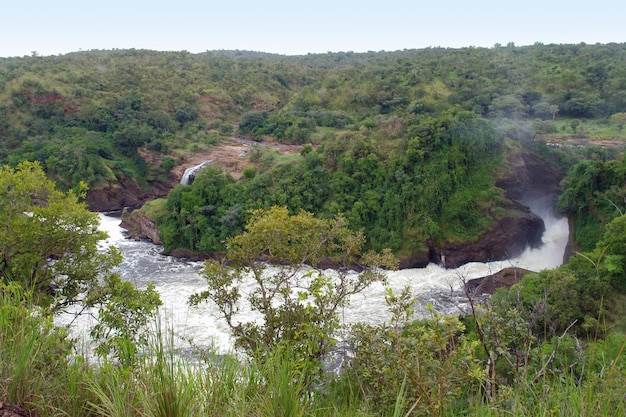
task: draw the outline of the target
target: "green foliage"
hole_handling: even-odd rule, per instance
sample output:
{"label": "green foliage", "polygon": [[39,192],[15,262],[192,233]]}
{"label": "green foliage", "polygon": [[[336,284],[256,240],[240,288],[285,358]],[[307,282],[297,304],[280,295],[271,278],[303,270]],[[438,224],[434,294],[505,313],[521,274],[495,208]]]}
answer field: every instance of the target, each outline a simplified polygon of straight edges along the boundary
{"label": "green foliage", "polygon": [[488,109],[490,117],[497,118],[519,119],[524,118],[528,115],[529,106],[523,102],[524,98],[513,95],[505,95],[494,99]]}
{"label": "green foliage", "polygon": [[171,191],[164,209],[156,219],[166,249],[185,248],[198,252],[210,252],[222,249],[223,240],[236,230],[241,230],[243,222],[241,208],[234,197],[230,186],[234,181],[231,177],[225,174],[218,168],[210,166],[200,171],[190,186],[179,185]]}
{"label": "green foliage", "polygon": [[63,369],[69,366],[69,355],[72,345],[66,332],[53,326],[52,318],[30,309],[29,305],[33,302],[33,296],[15,283],[0,284],[0,398],[9,402],[32,405],[38,401],[37,397],[43,393],[57,390],[61,381],[54,381],[62,378]]}
{"label": "green foliage", "polygon": [[[161,331],[158,323],[142,355],[127,368],[105,360],[95,365],[68,356],[70,345],[64,331],[52,327],[51,320],[32,313],[30,297],[14,284],[0,290],[0,394],[4,400],[19,404],[31,413],[41,416],[202,416],[206,415],[241,416],[307,415],[316,416],[442,415],[510,415],[525,416],[548,415],[622,415],[624,410],[623,387],[626,379],[624,354],[625,340],[623,334],[611,334],[605,339],[587,342],[584,357],[580,355],[583,345],[566,335],[542,343],[536,339],[525,343],[526,324],[512,311],[506,316],[480,312],[480,324],[503,329],[488,334],[495,350],[501,345],[496,394],[490,398],[483,389],[488,386],[487,362],[479,353],[473,330],[466,330],[457,318],[437,315],[414,322],[409,321],[414,301],[410,293],[388,294],[392,313],[391,327],[361,327],[352,333],[356,355],[337,379],[307,388],[299,357],[285,347],[267,352],[262,361],[253,358],[243,361],[211,351],[201,352],[202,364],[174,348],[174,333]],[[502,365],[504,358],[515,358],[524,346],[530,349],[521,357],[519,372],[511,374]],[[15,388],[17,395],[8,394]]]}
{"label": "green foliage", "polygon": [[[605,103],[598,95],[581,92],[577,92],[569,100],[564,103],[563,109],[563,113],[573,117],[590,118],[603,115]],[[572,125],[572,127],[575,132],[575,128]]]}
{"label": "green foliage", "polygon": [[241,121],[239,125],[239,132],[243,134],[249,134],[255,137],[259,137],[261,133],[267,122],[268,116],[268,112],[250,112],[243,115]]}
{"label": "green foliage", "polygon": [[620,113],[615,113],[611,115],[611,119],[616,123],[620,132],[622,131],[624,126],[626,123],[626,113],[622,112],[618,112]]}
{"label": "green foliage", "polygon": [[198,117],[198,113],[196,109],[192,107],[187,106],[187,107],[177,109],[174,113],[174,119],[182,125],[188,122],[195,121]]}
{"label": "green foliage", "polygon": [[[625,270],[624,163],[607,150],[551,148],[531,139],[578,135],[624,139],[621,116],[626,110],[626,73],[622,67],[624,43],[450,49],[439,48],[373,53],[334,53],[289,57],[226,50],[201,54],[143,51],[94,51],[61,56],[0,59],[0,161],[14,167],[1,169],[0,262],[3,283],[0,310],[0,399],[16,402],[39,416],[58,415],[392,415],[624,415],[624,338],[612,331],[620,314]],[[333,343],[338,325],[335,314],[348,295],[379,277],[376,267],[362,275],[329,276],[314,266],[325,257],[347,264],[354,252],[340,250],[364,245],[409,253],[426,242],[472,240],[506,209],[506,201],[492,185],[502,139],[515,139],[535,148],[564,171],[582,158],[588,159],[570,170],[559,206],[574,219],[577,240],[584,248],[566,267],[527,276],[511,293],[495,295],[490,306],[477,306],[467,328],[456,318],[438,316],[410,323],[411,295],[391,295],[395,326],[362,327],[352,335],[357,356],[340,379],[319,385],[320,359]],[[115,251],[97,252],[96,218],[79,201],[86,191],[81,182],[104,188],[163,179],[183,153],[208,147],[234,130],[254,139],[308,145],[288,160],[261,146],[251,149],[251,166],[238,182],[214,166],[203,171],[191,186],[177,186],[154,212],[168,250],[183,248],[198,252],[225,251],[228,263],[208,262],[204,273],[210,288],[194,300],[215,299],[227,319],[245,296],[264,317],[263,323],[229,323],[252,358],[247,363],[214,354],[201,368],[176,355],[169,342],[148,343],[142,330],[158,301],[152,287],[140,292],[111,272],[120,257]],[[54,328],[45,310],[30,309],[37,304],[60,310],[75,302],[104,305],[95,334],[123,366],[103,360],[100,368],[69,357],[70,345],[64,331]],[[258,290],[244,295],[238,280],[250,267]],[[277,269],[253,263],[258,258],[280,262]],[[313,269],[296,271],[289,263],[311,262]],[[287,285],[293,273],[304,288]],[[150,168],[145,160],[163,161]],[[59,193],[45,177],[58,182]]]}
{"label": "green foliage", "polygon": [[[244,171],[244,179],[236,183],[225,174],[212,173],[203,180],[203,184],[220,189],[216,196],[204,197],[195,181],[190,187],[173,189],[168,198],[169,211],[157,222],[167,248],[182,248],[194,251],[221,251],[224,239],[237,233],[242,223],[232,225],[226,228],[216,224],[220,214],[236,203],[243,213],[260,208],[267,209],[273,205],[285,206],[295,212],[302,209],[328,218],[343,212],[354,230],[363,229],[371,247],[377,250],[387,247],[406,252],[425,247],[425,241],[431,239],[438,241],[471,239],[486,229],[491,223],[501,202],[493,198],[496,193],[490,173],[500,155],[500,144],[489,122],[467,111],[457,111],[437,117],[417,117],[403,134],[412,136],[410,140],[398,139],[396,151],[390,153],[388,149],[380,149],[375,140],[347,137],[343,145],[329,143],[315,150],[306,146],[303,152],[288,163],[281,163],[270,147],[258,145],[250,147],[249,160],[258,166]],[[199,246],[199,239],[214,242],[209,246]],[[213,207],[212,211],[200,210],[199,207]]]}
{"label": "green foliage", "polygon": [[[229,240],[225,262],[207,260],[202,274],[207,281],[208,289],[191,297],[192,304],[208,301],[215,303],[235,338],[235,343],[251,356],[258,355],[262,358],[277,350],[286,349],[294,355],[298,368],[307,378],[307,386],[316,378],[325,356],[333,346],[339,325],[338,317],[339,309],[347,304],[351,296],[362,291],[372,283],[383,280],[382,266],[395,267],[395,259],[387,252],[379,255],[370,253],[358,258],[364,241],[362,234],[350,232],[343,217],[326,220],[318,219],[306,211],[291,216],[285,208],[274,207],[266,211],[261,210],[254,212],[243,233]],[[352,274],[340,270],[331,276],[316,266],[327,257],[341,265],[350,265],[358,261],[364,267],[361,273]],[[262,322],[238,322],[237,315],[245,298],[251,309],[261,314]],[[253,280],[253,287],[248,293],[243,294],[242,281],[246,276]]]}
{"label": "green foliage", "polygon": [[[346,375],[363,389],[370,404],[381,415],[387,415],[395,408],[399,415],[409,415],[413,409],[419,414],[440,415],[455,408],[455,404],[463,397],[474,395],[480,391],[481,383],[487,378],[474,356],[476,342],[470,343],[463,334],[465,328],[457,317],[440,315],[434,312],[432,317],[412,322],[414,300],[407,288],[396,296],[389,289],[386,297],[392,316],[390,324],[376,326],[356,325],[352,331],[352,344],[354,355]],[[398,410],[398,396],[402,396],[403,409]]]}
{"label": "green foliage", "polygon": [[258,402],[254,408],[262,415],[282,417],[302,417],[308,415],[311,406],[307,397],[306,381],[305,380],[306,374],[298,367],[299,358],[292,356],[289,350],[279,349],[271,353],[274,357],[266,358],[262,368],[265,379],[265,389],[263,395],[256,399]]}
{"label": "green foliage", "polygon": [[565,181],[565,188],[558,201],[558,209],[574,217],[576,240],[587,251],[592,250],[602,235],[604,224],[626,212],[626,159],[603,161],[595,158],[580,162],[571,168]]}
{"label": "green foliage", "polygon": [[535,134],[541,135],[552,134],[557,133],[557,128],[555,124],[551,121],[544,121],[538,120],[533,122],[533,130]]}
{"label": "green foliage", "polygon": [[[604,118],[626,112],[626,97],[623,92],[626,76],[619,64],[625,44],[614,43],[603,45],[537,45],[521,47],[405,50],[397,52],[317,54],[295,57],[223,51],[198,54],[136,50],[94,51],[59,56],[0,59],[0,138],[0,162],[15,165],[24,160],[38,160],[49,175],[69,189],[83,180],[91,186],[114,187],[125,179],[122,162],[139,177],[132,179],[139,184],[157,179],[148,169],[141,173],[145,149],[158,153],[181,151],[191,143],[198,145],[229,135],[236,125],[240,133],[257,139],[270,138],[286,143],[315,143],[328,132],[355,132],[386,144],[395,137],[413,138],[398,131],[420,116],[436,116],[459,107],[483,117],[493,117],[506,125],[507,135],[530,140],[529,117],[555,120],[557,115],[584,120]],[[623,138],[618,122],[602,135]],[[553,132],[546,124],[540,132]],[[103,153],[89,147],[94,143]],[[214,136],[207,135],[207,130],[216,131]]]}
{"label": "green foliage", "polygon": [[[537,45],[525,47],[406,50],[398,52],[322,54],[294,57],[222,51],[199,54],[145,51],[94,51],[57,57],[17,58],[0,61],[2,112],[0,158],[14,166],[22,160],[36,160],[64,191],[84,181],[93,189],[135,185],[148,188],[151,182],[164,180],[178,156],[216,143],[238,125],[238,132],[258,140],[315,145],[317,149],[291,161],[292,167],[272,153],[254,149],[250,159],[264,175],[246,174],[230,191],[225,208],[222,202],[196,202],[226,213],[237,203],[242,211],[280,204],[294,210],[303,209],[328,218],[342,212],[356,229],[363,228],[372,248],[390,247],[402,254],[424,248],[424,241],[459,241],[475,239],[506,207],[474,191],[491,187],[502,136],[529,143],[536,134],[548,137],[568,135],[573,120],[581,120],[576,132],[589,134],[590,118],[603,118],[626,111],[623,89],[626,76],[617,65],[625,45]],[[198,252],[223,250],[222,241],[240,231],[245,219],[230,231],[196,211],[172,212],[158,225],[169,238],[165,246]],[[597,136],[623,138],[616,123],[606,123]],[[556,127],[565,126],[567,132],[553,133]],[[184,231],[180,240],[172,234],[179,229]],[[559,159],[565,168],[573,160]],[[466,215],[480,208],[481,216]],[[164,161],[150,167],[147,161]],[[169,153],[169,159],[153,153]]]}
{"label": "green foliage", "polygon": [[[74,192],[63,193],[57,190],[52,182],[47,179],[40,166],[35,163],[22,163],[15,169],[7,167],[0,168],[0,200],[6,202],[0,209],[0,222],[5,225],[0,234],[0,274],[4,281],[14,281],[26,289],[33,291],[37,303],[55,311],[87,299],[100,288],[100,280],[111,276],[113,268],[121,261],[119,252],[110,247],[106,252],[99,251],[98,244],[107,234],[98,230],[99,218],[97,214],[89,212]],[[84,194],[84,187],[79,191]]]}
{"label": "green foliage", "polygon": [[[15,169],[4,167],[0,169],[1,198],[5,203],[0,210],[0,220],[5,226],[0,237],[0,272],[2,280],[2,307],[7,314],[4,328],[0,329],[2,343],[14,343],[16,349],[6,361],[18,367],[10,371],[18,375],[17,381],[28,381],[32,378],[44,384],[48,383],[48,372],[61,372],[52,378],[71,377],[58,370],[59,366],[70,368],[68,356],[70,347],[65,331],[53,327],[52,314],[78,306],[86,308],[99,306],[99,323],[94,330],[94,335],[100,344],[99,353],[105,354],[112,350],[120,360],[130,361],[144,337],[143,332],[148,319],[160,303],[158,295],[151,286],[141,292],[128,282],[123,282],[113,270],[122,261],[119,251],[112,248],[100,248],[99,243],[107,234],[98,230],[99,215],[89,212],[73,191],[64,193],[56,189],[37,163],[23,162]],[[10,395],[20,401],[33,401],[32,394],[21,389]],[[41,372],[41,380],[23,372]],[[17,321],[16,313],[23,316],[23,320]],[[12,351],[7,347],[4,351],[8,354]],[[45,360],[50,369],[44,369]],[[71,384],[77,381],[62,381]]]}
{"label": "green foliage", "polygon": [[197,415],[202,408],[197,390],[200,384],[199,376],[189,363],[175,356],[173,333],[168,336],[162,335],[160,326],[158,326],[154,335],[149,340],[150,347],[148,351],[153,354],[154,362],[146,364],[146,377],[151,389],[142,392],[142,401],[147,409],[147,415],[153,417],[187,417]]}
{"label": "green foliage", "polygon": [[159,295],[151,284],[144,290],[139,290],[130,282],[121,280],[118,276],[107,277],[107,279],[103,292],[98,295],[98,301],[101,306],[98,311],[98,323],[91,328],[91,335],[94,341],[98,344],[94,350],[97,355],[103,357],[112,356],[118,358],[123,366],[130,366],[141,349],[148,343],[148,324],[155,319],[156,309],[162,304]]}
{"label": "green foliage", "polygon": [[[516,345],[528,347],[542,341],[558,336],[565,332],[587,337],[604,337],[619,318],[621,299],[624,289],[626,248],[623,243],[626,239],[625,216],[620,216],[608,224],[605,233],[593,251],[576,253],[568,263],[558,268],[527,275],[509,291],[500,291],[493,296],[490,304],[494,311],[490,313],[493,317],[486,321],[485,329],[492,328],[503,317],[505,327],[517,321],[509,314],[513,314],[521,320],[521,329]],[[504,341],[504,330],[499,328],[492,332],[493,340]],[[507,346],[501,349],[502,352],[514,352],[513,348]],[[517,360],[508,359],[509,364],[521,362]]]}
{"label": "green foliage", "polygon": [[555,332],[561,331],[577,321],[581,321],[585,314],[580,309],[581,304],[579,300],[582,290],[576,276],[564,268],[553,270],[547,270],[525,276],[513,291],[519,291],[519,299],[523,306],[521,310],[533,311],[527,314],[532,317],[536,332],[543,328],[544,335],[553,336]]}
{"label": "green foliage", "polygon": [[95,398],[88,404],[91,411],[97,415],[114,415],[122,417],[131,417],[138,414],[138,401],[139,393],[132,374],[129,369],[115,367],[110,364],[104,364],[99,371],[95,378],[87,381],[87,388]]}
{"label": "green foliage", "polygon": [[602,263],[599,272],[608,277],[611,287],[617,290],[622,291],[626,290],[626,215],[622,215],[616,218],[606,225],[606,229],[602,238],[598,243],[595,252],[601,254],[601,259]]}

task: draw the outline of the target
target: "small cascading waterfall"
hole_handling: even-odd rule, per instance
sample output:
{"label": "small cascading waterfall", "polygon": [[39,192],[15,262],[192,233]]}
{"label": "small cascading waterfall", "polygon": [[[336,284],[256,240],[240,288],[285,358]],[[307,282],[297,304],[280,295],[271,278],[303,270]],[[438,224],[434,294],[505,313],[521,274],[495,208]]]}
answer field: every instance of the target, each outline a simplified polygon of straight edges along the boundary
{"label": "small cascading waterfall", "polygon": [[180,183],[183,185],[190,185],[199,171],[207,166],[213,162],[209,160],[203,162],[200,164],[186,169],[181,179]]}

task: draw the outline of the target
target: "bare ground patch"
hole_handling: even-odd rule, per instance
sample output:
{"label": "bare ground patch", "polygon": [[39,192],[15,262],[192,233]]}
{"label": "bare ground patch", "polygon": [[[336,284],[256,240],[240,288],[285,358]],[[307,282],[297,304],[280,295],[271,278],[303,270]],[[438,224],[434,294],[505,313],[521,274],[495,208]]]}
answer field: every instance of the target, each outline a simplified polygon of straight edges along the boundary
{"label": "bare ground patch", "polygon": [[292,154],[300,152],[301,145],[292,145],[282,144],[275,142],[256,142],[245,139],[239,138],[235,139],[222,140],[220,144],[208,149],[189,154],[184,157],[181,163],[172,169],[172,173],[181,178],[186,169],[200,164],[206,161],[211,161],[222,166],[233,178],[237,179],[241,178],[244,169],[248,166],[252,165],[248,159],[250,149],[253,145],[266,146],[277,149],[282,154]]}

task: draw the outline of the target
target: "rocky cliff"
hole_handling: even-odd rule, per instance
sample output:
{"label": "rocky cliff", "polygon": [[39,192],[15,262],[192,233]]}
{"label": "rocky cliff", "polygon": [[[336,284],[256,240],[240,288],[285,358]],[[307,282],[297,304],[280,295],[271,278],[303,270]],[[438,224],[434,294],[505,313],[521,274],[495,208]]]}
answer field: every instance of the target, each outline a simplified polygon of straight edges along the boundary
{"label": "rocky cliff", "polygon": [[141,206],[146,202],[154,199],[166,197],[168,192],[179,182],[179,178],[172,175],[165,181],[152,181],[146,188],[141,188],[134,180],[124,179],[104,187],[99,187],[88,191],[87,195],[86,202],[90,210],[100,212],[119,211],[129,207],[133,208]]}
{"label": "rocky cliff", "polygon": [[527,246],[537,247],[542,244],[542,234],[546,230],[542,219],[528,208],[538,201],[554,209],[559,190],[559,185],[564,176],[551,167],[538,155],[520,146],[511,145],[506,154],[506,164],[499,175],[495,185],[504,190],[506,197],[512,201],[513,207],[509,212],[509,216],[499,220],[475,242],[456,244],[446,244],[439,246],[431,246],[427,261],[440,263],[451,269],[472,261],[484,262],[502,260],[517,256],[523,252]]}
{"label": "rocky cliff", "polygon": [[127,236],[132,239],[141,240],[148,240],[157,245],[161,245],[162,243],[159,233],[154,220],[148,217],[144,212],[136,210],[132,211],[125,211],[122,214],[122,220],[121,227],[127,230]]}
{"label": "rocky cliff", "polygon": [[543,220],[528,209],[520,206],[514,210],[513,216],[503,218],[498,221],[475,242],[467,243],[456,243],[446,244],[440,247],[431,247],[429,260],[440,264],[448,268],[456,268],[468,262],[488,262],[508,259],[519,255],[529,246],[535,248],[540,246],[542,242],[542,236],[545,229]]}

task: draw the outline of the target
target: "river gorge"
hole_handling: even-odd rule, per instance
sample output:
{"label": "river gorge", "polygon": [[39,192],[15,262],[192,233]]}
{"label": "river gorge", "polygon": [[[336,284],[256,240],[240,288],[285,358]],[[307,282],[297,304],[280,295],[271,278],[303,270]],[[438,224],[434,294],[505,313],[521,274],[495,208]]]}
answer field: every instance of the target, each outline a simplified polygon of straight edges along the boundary
{"label": "river gorge", "polygon": [[[115,245],[121,250],[124,260],[119,269],[123,278],[142,288],[153,282],[163,302],[160,312],[161,323],[174,330],[179,348],[189,346],[187,341],[192,340],[194,345],[205,348],[213,346],[217,351],[226,352],[233,346],[228,328],[213,305],[205,303],[195,307],[189,306],[187,302],[189,295],[204,290],[205,282],[201,275],[203,263],[164,255],[162,246],[127,238],[119,216],[114,214],[101,214],[101,227],[110,236],[102,245]],[[556,215],[545,203],[530,208],[543,219],[545,226],[541,246],[535,249],[527,248],[521,255],[507,260],[494,262],[469,262],[457,268],[445,268],[439,264],[429,263],[425,268],[409,268],[387,272],[388,286],[397,292],[408,285],[418,298],[416,313],[419,318],[430,314],[426,307],[429,303],[436,311],[447,314],[458,314],[468,306],[463,290],[464,281],[493,274],[505,268],[514,267],[535,271],[557,267],[562,264],[569,233],[567,219]],[[385,303],[385,286],[376,283],[352,299],[350,305],[340,312],[340,321],[345,324],[364,322],[371,324],[383,323],[389,319]],[[68,315],[57,319],[59,323],[66,324],[72,322],[73,333],[86,339],[94,318],[86,315],[75,320]],[[250,309],[243,309],[239,315],[240,320],[253,320],[257,318]],[[252,282],[244,283],[243,291],[250,290]]]}

